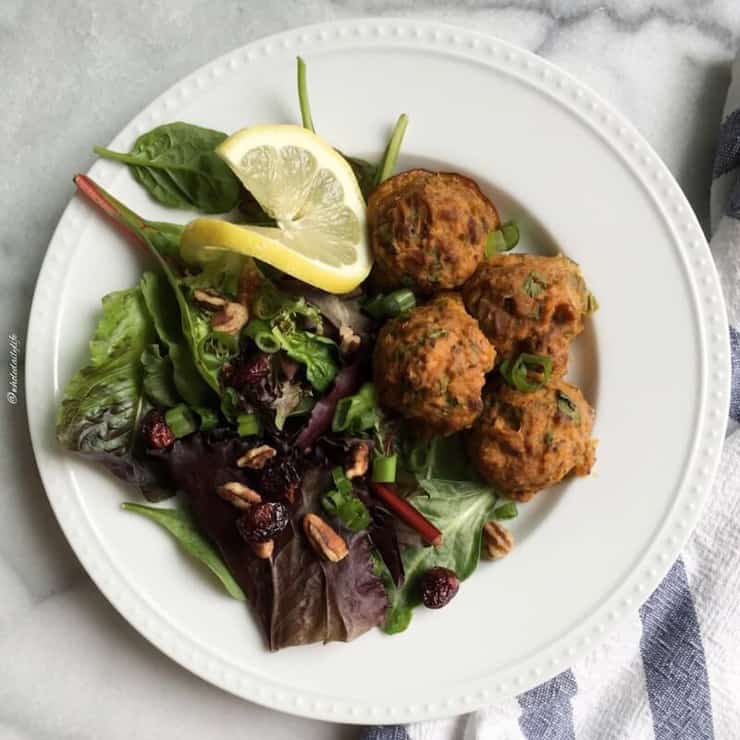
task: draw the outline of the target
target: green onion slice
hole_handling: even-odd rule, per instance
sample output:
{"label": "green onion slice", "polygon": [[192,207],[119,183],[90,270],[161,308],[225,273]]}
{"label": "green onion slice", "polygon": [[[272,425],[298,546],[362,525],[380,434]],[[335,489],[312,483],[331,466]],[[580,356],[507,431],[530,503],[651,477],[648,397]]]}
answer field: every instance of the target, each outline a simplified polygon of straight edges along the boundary
{"label": "green onion slice", "polygon": [[237,417],[238,433],[240,437],[257,436],[261,431],[261,424],[259,418],[254,414],[241,414]]}
{"label": "green onion slice", "polygon": [[509,221],[496,230],[489,232],[485,247],[485,252],[486,256],[491,256],[497,253],[502,253],[510,251],[519,244],[520,235],[518,225],[513,221]]}
{"label": "green onion slice", "polygon": [[[525,353],[521,353],[513,362],[510,358],[503,362],[500,368],[500,372],[508,384],[522,392],[528,393],[536,391],[548,384],[552,373],[552,361],[548,356]],[[540,377],[532,377],[533,373]]]}
{"label": "green onion slice", "polygon": [[392,483],[396,481],[397,463],[397,454],[387,456],[383,455],[376,455],[373,460],[371,477],[373,482],[384,483]]}
{"label": "green onion slice", "polygon": [[315,133],[308,95],[306,73],[306,65],[303,59],[299,56],[297,59],[297,82],[299,102],[303,127]]}
{"label": "green onion slice", "polygon": [[185,404],[180,404],[168,410],[165,414],[165,420],[167,424],[176,438],[181,438],[195,432],[197,428],[195,420],[191,412]]}
{"label": "green onion slice", "polygon": [[390,137],[382,160],[378,170],[377,185],[381,184],[385,180],[392,176],[395,170],[400,149],[407,126],[408,122],[408,118],[406,114],[401,114],[396,123]]}
{"label": "green onion slice", "polygon": [[394,317],[412,309],[416,306],[416,299],[414,294],[411,290],[403,288],[386,295],[379,294],[368,301],[364,306],[364,311],[376,320],[381,320],[387,318]]}
{"label": "green onion slice", "polygon": [[564,415],[572,420],[577,424],[580,422],[580,415],[577,407],[575,403],[567,394],[560,390],[558,390],[556,394],[558,409]]}
{"label": "green onion slice", "polygon": [[218,424],[219,419],[217,413],[213,410],[207,407],[201,406],[194,406],[192,410],[200,418],[200,430],[205,431],[209,431],[215,428]]}

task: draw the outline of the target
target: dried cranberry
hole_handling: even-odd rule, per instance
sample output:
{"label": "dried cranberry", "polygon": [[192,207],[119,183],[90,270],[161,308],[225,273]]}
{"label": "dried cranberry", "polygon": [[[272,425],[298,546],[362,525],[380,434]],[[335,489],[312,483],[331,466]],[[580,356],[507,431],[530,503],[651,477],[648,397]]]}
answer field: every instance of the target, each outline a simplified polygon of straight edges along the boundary
{"label": "dried cranberry", "polygon": [[301,480],[300,475],[291,457],[284,456],[264,467],[260,473],[257,486],[264,497],[272,500],[285,499],[292,503],[295,499]]}
{"label": "dried cranberry", "polygon": [[151,409],[144,417],[141,423],[140,431],[146,447],[153,449],[164,449],[169,447],[175,442],[175,437],[172,431],[166,422],[164,414],[161,410],[155,409]]}
{"label": "dried cranberry", "polygon": [[286,528],[289,521],[289,513],[287,507],[279,502],[264,502],[250,507],[237,521],[237,527],[242,537],[250,543],[264,542],[275,537]]}
{"label": "dried cranberry", "polygon": [[246,386],[254,385],[266,380],[272,371],[271,359],[270,356],[264,353],[260,353],[248,359],[242,358],[235,361],[230,368],[228,380],[228,384],[238,389],[242,389]]}
{"label": "dried cranberry", "polygon": [[443,567],[434,567],[427,571],[422,578],[421,584],[423,604],[428,608],[433,609],[438,609],[443,607],[451,601],[457,593],[459,588],[459,580],[454,571]]}

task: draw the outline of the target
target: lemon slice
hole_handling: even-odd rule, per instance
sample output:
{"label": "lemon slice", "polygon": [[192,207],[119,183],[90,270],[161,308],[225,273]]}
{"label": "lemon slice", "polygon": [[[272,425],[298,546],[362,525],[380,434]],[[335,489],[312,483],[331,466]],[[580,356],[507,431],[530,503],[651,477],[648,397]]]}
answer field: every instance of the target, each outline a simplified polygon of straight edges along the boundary
{"label": "lemon slice", "polygon": [[358,286],[368,275],[373,262],[366,238],[365,203],[355,176],[346,160],[316,134],[295,125],[265,125],[251,127],[237,132],[220,144],[216,150],[262,207],[277,223],[276,227],[244,226],[210,218],[199,218],[188,224],[182,236],[180,253],[186,262],[200,264],[229,250],[257,258],[307,283],[333,293],[347,292]]}

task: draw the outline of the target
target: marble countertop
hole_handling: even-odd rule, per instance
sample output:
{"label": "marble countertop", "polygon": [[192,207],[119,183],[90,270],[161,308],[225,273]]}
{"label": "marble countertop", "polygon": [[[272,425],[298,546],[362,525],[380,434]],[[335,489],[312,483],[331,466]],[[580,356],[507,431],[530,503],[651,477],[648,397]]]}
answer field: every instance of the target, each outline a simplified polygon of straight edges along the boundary
{"label": "marble countertop", "polygon": [[[432,18],[487,31],[547,57],[591,86],[634,122],[675,174],[703,223],[707,224],[712,154],[732,59],[740,37],[740,4],[735,0],[501,0],[455,2],[430,0],[285,0],[281,3],[196,1],[142,2],[137,1],[48,3],[5,0],[0,5],[0,112],[0,181],[1,319],[7,332],[23,340],[35,279],[53,229],[72,192],[71,174],[92,164],[91,142],[108,140],[149,101],[176,80],[217,55],[262,36],[291,27],[336,18],[376,15]],[[0,739],[158,737],[162,738],[221,737],[333,739],[358,737],[358,730],[280,715],[232,697],[190,675],[156,651],[118,616],[85,575],[54,520],[35,468],[25,420],[24,395],[35,391],[20,385],[18,404],[6,403],[2,416],[0,458],[3,473],[0,553]]]}

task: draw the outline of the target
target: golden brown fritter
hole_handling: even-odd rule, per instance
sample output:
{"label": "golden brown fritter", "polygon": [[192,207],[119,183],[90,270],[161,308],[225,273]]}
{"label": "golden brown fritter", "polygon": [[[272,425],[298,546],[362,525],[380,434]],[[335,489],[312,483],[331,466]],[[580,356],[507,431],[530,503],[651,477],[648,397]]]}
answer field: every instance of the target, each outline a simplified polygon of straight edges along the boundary
{"label": "golden brown fritter", "polygon": [[417,307],[406,315],[388,321],[379,334],[374,353],[374,379],[380,402],[385,406],[416,422],[419,433],[425,436],[450,434],[470,426],[482,409],[481,391],[485,381],[485,374],[493,368],[495,351],[478,327],[477,322],[467,314],[459,296],[455,294],[442,294],[425,305]]}
{"label": "golden brown fritter", "polygon": [[453,173],[434,173],[420,168],[401,173],[383,182],[369,197],[367,215],[370,240],[375,259],[373,280],[381,291],[407,286],[417,292],[428,294],[460,287],[473,273],[483,257],[488,232],[499,227],[499,218],[495,208],[472,179]]}
{"label": "golden brown fritter", "polygon": [[466,308],[479,322],[481,329],[496,348],[498,361],[516,357],[523,352],[550,356],[552,362],[554,379],[566,373],[570,343],[583,329],[585,316],[593,310],[595,302],[588,290],[577,264],[563,256],[548,257],[523,255],[496,255],[485,259],[465,286],[462,293]]}
{"label": "golden brown fritter", "polygon": [[588,475],[594,462],[596,441],[591,438],[594,412],[577,388],[559,379],[550,385],[532,393],[522,393],[499,381],[487,386],[483,394],[484,409],[467,436],[468,453],[482,476],[506,495],[520,501],[528,501],[537,491],[561,481],[569,474]]}

